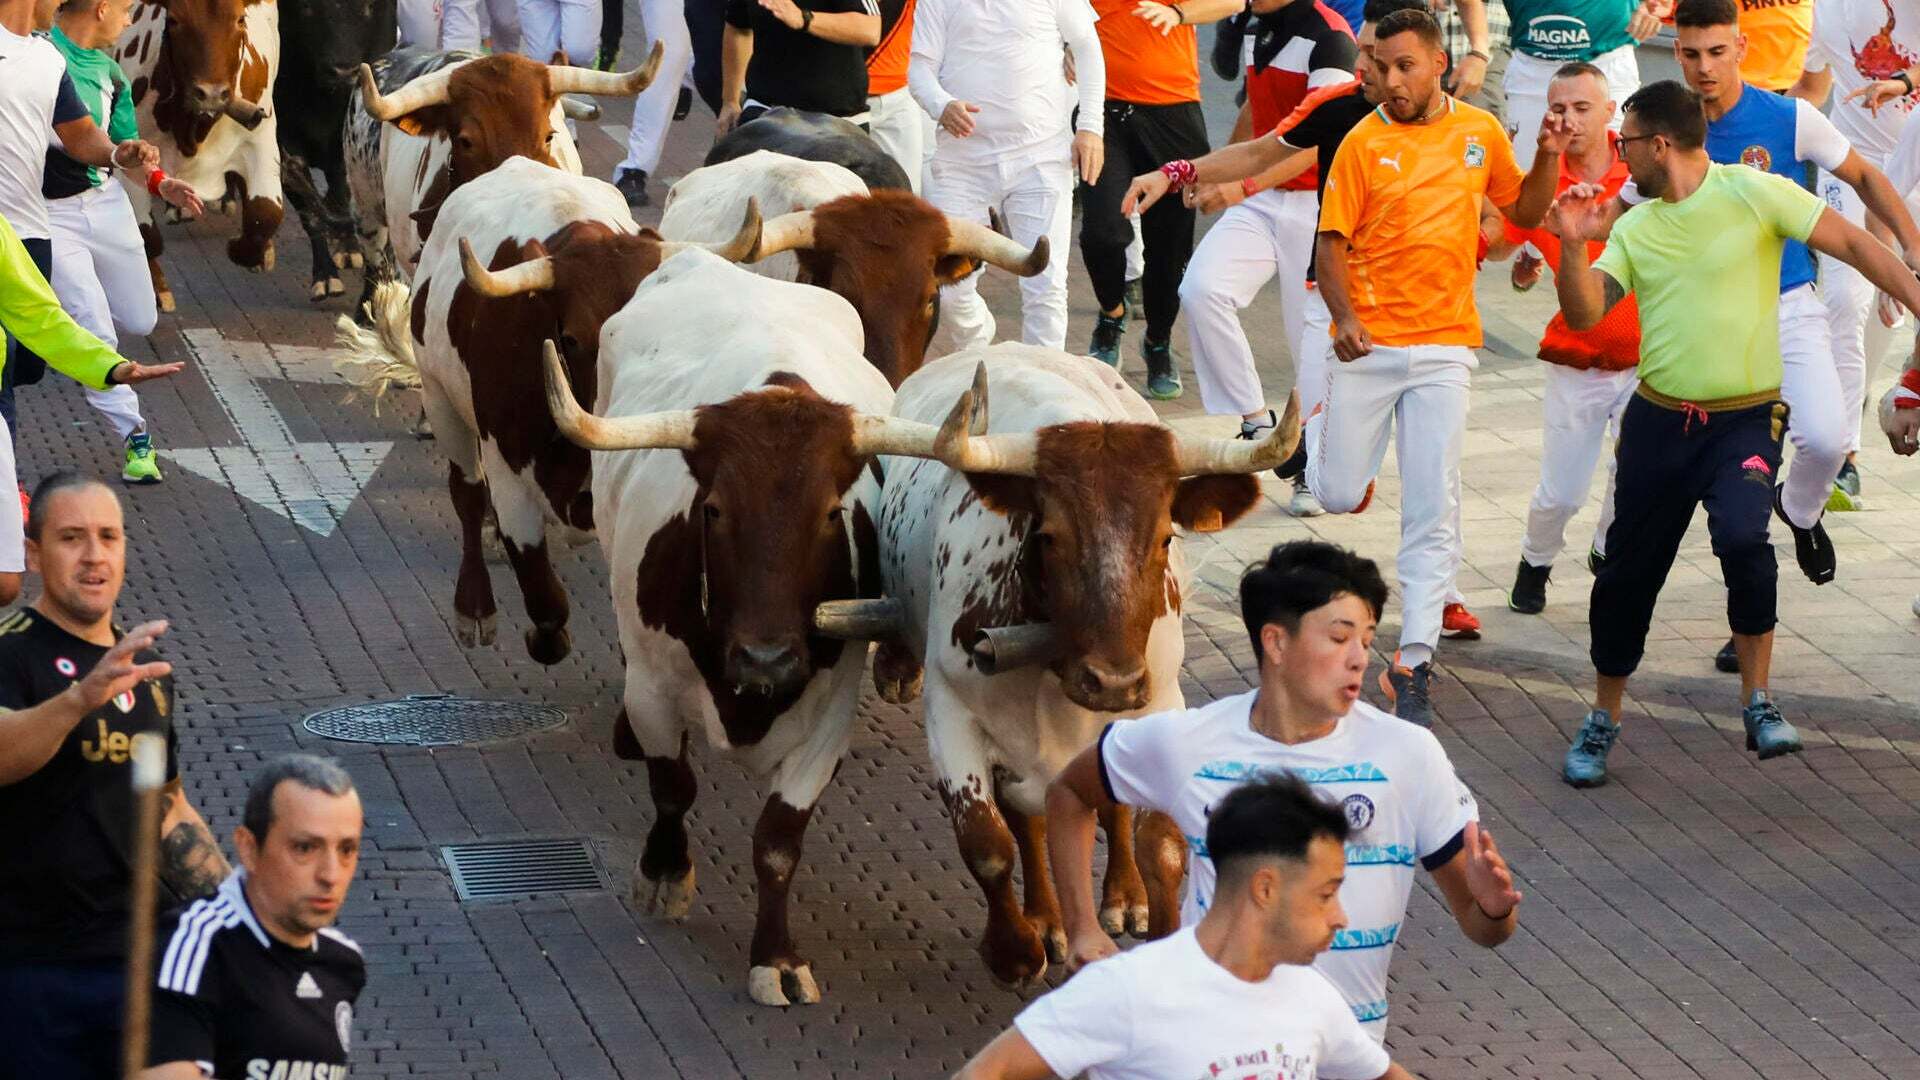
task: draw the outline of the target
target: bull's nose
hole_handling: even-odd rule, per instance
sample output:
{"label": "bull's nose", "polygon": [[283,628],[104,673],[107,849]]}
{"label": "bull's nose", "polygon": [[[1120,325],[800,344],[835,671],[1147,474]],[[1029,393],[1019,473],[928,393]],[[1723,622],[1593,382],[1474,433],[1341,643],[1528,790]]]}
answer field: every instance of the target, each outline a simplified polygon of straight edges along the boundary
{"label": "bull's nose", "polygon": [[203,112],[217,112],[223,110],[231,98],[231,89],[227,86],[203,83],[195,83],[189,87],[187,94],[188,102],[193,109]]}
{"label": "bull's nose", "polygon": [[733,646],[728,655],[729,678],[739,690],[771,694],[792,688],[804,676],[804,667],[798,652],[793,646],[781,644],[750,643]]}
{"label": "bull's nose", "polygon": [[1148,680],[1145,664],[1137,664],[1124,671],[1116,671],[1104,665],[1089,661],[1078,666],[1078,670],[1072,673],[1068,684],[1070,695],[1085,707],[1103,710],[1117,711],[1139,707],[1145,703]]}

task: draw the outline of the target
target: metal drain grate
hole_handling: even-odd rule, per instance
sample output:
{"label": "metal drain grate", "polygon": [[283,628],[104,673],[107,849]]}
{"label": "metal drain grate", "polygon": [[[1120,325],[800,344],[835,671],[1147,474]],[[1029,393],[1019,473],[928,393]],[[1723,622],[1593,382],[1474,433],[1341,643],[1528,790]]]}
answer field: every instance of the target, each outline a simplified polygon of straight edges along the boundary
{"label": "metal drain grate", "polygon": [[605,890],[608,886],[584,841],[578,839],[499,842],[478,842],[445,846],[441,849],[459,897],[462,901],[520,897],[528,895]]}
{"label": "metal drain grate", "polygon": [[303,721],[306,730],[331,739],[370,743],[430,746],[505,739],[558,727],[567,721],[565,712],[559,708],[522,702],[476,700],[441,694],[422,694],[396,700],[335,708],[310,715]]}

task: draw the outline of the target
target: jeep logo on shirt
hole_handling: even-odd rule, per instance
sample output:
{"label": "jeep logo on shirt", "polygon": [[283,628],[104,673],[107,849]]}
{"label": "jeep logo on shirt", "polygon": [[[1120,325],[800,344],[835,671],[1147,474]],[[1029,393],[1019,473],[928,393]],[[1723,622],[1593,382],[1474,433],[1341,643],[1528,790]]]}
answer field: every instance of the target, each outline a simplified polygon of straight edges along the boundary
{"label": "jeep logo on shirt", "polygon": [[1574,16],[1557,14],[1550,14],[1537,17],[1529,21],[1526,32],[1528,44],[1541,51],[1572,51],[1583,50],[1591,45],[1591,35],[1584,21]]}

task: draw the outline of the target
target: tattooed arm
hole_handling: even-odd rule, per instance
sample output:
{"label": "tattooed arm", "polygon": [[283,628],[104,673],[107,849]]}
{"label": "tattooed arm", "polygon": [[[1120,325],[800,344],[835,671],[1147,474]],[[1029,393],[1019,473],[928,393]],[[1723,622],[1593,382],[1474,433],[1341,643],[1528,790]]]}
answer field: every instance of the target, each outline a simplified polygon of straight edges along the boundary
{"label": "tattooed arm", "polygon": [[162,881],[182,901],[210,895],[230,873],[230,866],[205,822],[189,802],[179,781],[175,779],[163,793],[164,812],[162,821],[159,872]]}

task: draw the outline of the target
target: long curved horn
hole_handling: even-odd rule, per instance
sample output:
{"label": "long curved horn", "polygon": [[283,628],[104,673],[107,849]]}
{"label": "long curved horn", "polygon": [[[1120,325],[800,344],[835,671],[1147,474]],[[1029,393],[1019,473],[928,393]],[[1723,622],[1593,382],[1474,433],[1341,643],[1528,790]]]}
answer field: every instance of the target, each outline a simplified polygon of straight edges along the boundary
{"label": "long curved horn", "polygon": [[813,211],[807,210],[784,214],[765,222],[758,247],[744,262],[758,262],[770,257],[790,250],[811,249],[815,243]]}
{"label": "long curved horn", "polygon": [[758,248],[762,240],[764,225],[757,197],[749,197],[744,220],[734,236],[724,243],[707,243],[688,241],[661,241],[661,261],[690,248],[698,248],[710,251],[728,261],[736,263],[747,261]]}
{"label": "long curved horn", "polygon": [[1301,436],[1300,406],[1297,391],[1290,394],[1286,410],[1272,434],[1258,442],[1236,439],[1201,439],[1176,436],[1176,450],[1179,472],[1182,476],[1209,474],[1251,474],[1274,468],[1288,460],[1298,447]]}
{"label": "long curved horn", "polygon": [[583,410],[575,398],[566,372],[553,341],[549,338],[543,345],[547,397],[550,411],[558,428],[571,441],[590,450],[663,449],[687,449],[693,446],[696,414],[691,411],[669,411],[612,419],[601,418]]}
{"label": "long curved horn", "polygon": [[368,114],[381,121],[390,121],[423,107],[446,103],[448,99],[448,87],[454,68],[444,68],[421,76],[400,87],[391,96],[381,95],[370,65],[363,63],[360,67],[360,80],[364,107]]}
{"label": "long curved horn", "polygon": [[653,80],[662,62],[663,42],[656,41],[647,61],[640,67],[626,73],[608,72],[578,67],[557,65],[548,67],[548,84],[553,94],[580,93],[607,96],[633,97],[645,90]]}
{"label": "long curved horn", "polygon": [[983,360],[977,367],[973,387],[962,393],[937,434],[934,447],[934,457],[955,470],[1025,476],[1034,476],[1037,468],[1037,437],[1034,433],[986,435],[976,433],[984,430],[987,377],[986,366]]}
{"label": "long curved horn", "polygon": [[464,278],[469,287],[484,296],[500,298],[512,297],[553,288],[555,279],[551,258],[537,258],[495,271],[488,270],[477,258],[467,237],[459,239],[459,252]]}
{"label": "long curved horn", "polygon": [[948,216],[949,236],[947,252],[977,258],[1020,276],[1029,277],[1042,273],[1050,261],[1050,241],[1042,235],[1031,250],[986,226]]}
{"label": "long curved horn", "polygon": [[886,455],[935,459],[939,429],[927,424],[892,416],[858,413],[854,416],[853,449],[855,456]]}

